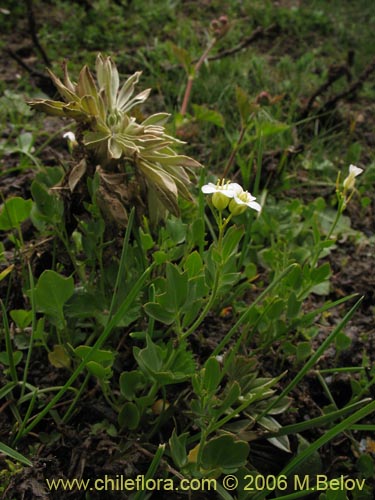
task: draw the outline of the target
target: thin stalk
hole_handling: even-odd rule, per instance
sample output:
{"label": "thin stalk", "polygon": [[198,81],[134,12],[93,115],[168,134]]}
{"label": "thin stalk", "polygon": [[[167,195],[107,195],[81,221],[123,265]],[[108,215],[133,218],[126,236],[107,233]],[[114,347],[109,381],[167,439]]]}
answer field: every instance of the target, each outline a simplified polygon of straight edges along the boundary
{"label": "thin stalk", "polygon": [[253,193],[256,197],[259,191],[261,175],[262,170],[263,154],[263,145],[262,134],[260,133],[258,140],[258,145],[257,152],[258,150],[257,161],[257,166],[255,180],[254,182]]}
{"label": "thin stalk", "polygon": [[36,402],[36,399],[38,394],[38,390],[36,388],[32,395],[28,408],[19,428],[19,429],[13,441],[15,444],[21,435],[29,419]]}
{"label": "thin stalk", "polygon": [[206,59],[209,53],[217,42],[217,38],[212,38],[212,39],[194,67],[192,73],[188,77],[188,79],[185,91],[182,105],[179,113],[183,116],[186,114],[188,105],[190,98],[193,82],[199,70],[203,63]]}
{"label": "thin stalk", "polygon": [[[330,240],[335,229],[338,223],[345,208],[345,201],[341,194],[337,189],[338,205],[337,209],[335,218],[331,226],[327,235],[322,243],[326,242]],[[317,249],[311,263],[311,269],[314,269],[318,261],[322,251],[321,243],[317,245]]]}
{"label": "thin stalk", "polygon": [[34,338],[36,331],[36,319],[35,296],[35,291],[34,280],[30,264],[28,263],[29,278],[30,290],[30,297],[32,313],[32,319],[31,332],[24,370],[23,373],[23,377],[21,390],[21,394],[20,399],[24,396],[28,374],[32,351],[33,350]]}
{"label": "thin stalk", "polygon": [[[210,297],[201,313],[191,326],[183,333],[180,336],[180,341],[186,339],[190,334],[194,332],[203,321],[211,309],[217,297],[222,269],[224,262],[217,265],[215,277]],[[222,213],[223,212],[219,212],[219,216],[217,218],[215,212],[213,212],[217,222],[219,229],[219,235],[217,243],[217,248],[219,253],[221,254],[222,248],[222,244],[224,232],[227,225],[231,219],[232,215],[230,214],[223,222]]]}
{"label": "thin stalk", "polygon": [[[159,444],[158,448],[150,465],[144,477],[145,481],[146,481],[154,477],[157,470],[160,464],[163,455],[165,450],[166,445],[164,444]],[[146,494],[148,499],[148,496],[147,491],[143,491],[141,490],[135,495],[134,500],[142,500],[146,498]]]}
{"label": "thin stalk", "polygon": [[119,286],[124,274],[125,264],[129,245],[129,241],[132,228],[134,220],[135,211],[134,206],[130,213],[124,239],[120,261],[113,294],[108,316],[111,319],[117,299],[118,294]]}
{"label": "thin stalk", "polygon": [[14,361],[12,345],[9,324],[7,314],[5,307],[2,300],[0,298],[0,302],[3,316],[4,333],[5,339],[5,343],[9,366],[9,370],[11,377],[12,381],[16,383],[18,382],[18,377]]}
{"label": "thin stalk", "polygon": [[222,179],[225,179],[229,172],[233,164],[235,157],[244,138],[244,137],[247,127],[246,125],[242,124],[241,127],[239,136],[235,145],[231,152],[231,153],[223,172]]}
{"label": "thin stalk", "polygon": [[90,378],[90,374],[88,373],[76,394],[71,404],[66,412],[63,417],[62,420],[63,423],[67,423],[69,420],[79,399],[80,399],[83,392],[87,385]]}

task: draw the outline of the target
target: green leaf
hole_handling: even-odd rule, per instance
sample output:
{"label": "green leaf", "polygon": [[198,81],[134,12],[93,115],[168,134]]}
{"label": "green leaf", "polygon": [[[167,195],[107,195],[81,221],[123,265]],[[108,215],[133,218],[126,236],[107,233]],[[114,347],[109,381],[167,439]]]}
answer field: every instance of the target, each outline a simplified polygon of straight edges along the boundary
{"label": "green leaf", "polygon": [[188,277],[186,272],[181,273],[176,266],[170,263],[167,263],[166,268],[166,272],[167,286],[166,291],[168,302],[170,302],[175,311],[178,311],[184,304],[186,300],[188,288]]}
{"label": "green leaf", "polygon": [[244,233],[243,229],[235,226],[231,226],[227,231],[223,239],[222,250],[222,257],[225,262],[232,254],[236,253],[238,245]]}
{"label": "green leaf", "polygon": [[19,148],[23,153],[29,153],[34,143],[34,139],[32,134],[30,132],[26,132],[20,134],[17,140]]}
{"label": "green leaf", "polygon": [[166,310],[164,306],[156,302],[150,302],[144,305],[145,310],[148,315],[158,321],[167,325],[171,324],[175,321],[176,317],[175,312]]}
{"label": "green leaf", "polygon": [[10,315],[13,320],[16,324],[18,328],[23,329],[27,327],[31,324],[32,320],[33,314],[31,310],[25,310],[22,309],[18,310],[14,310],[10,311]]}
{"label": "green leaf", "polygon": [[71,360],[65,349],[63,345],[55,345],[52,351],[48,353],[48,358],[51,365],[57,368],[67,368],[69,369],[71,364]]}
{"label": "green leaf", "polygon": [[140,412],[136,404],[131,402],[126,402],[123,406],[120,411],[118,417],[118,422],[121,428],[126,428],[130,430],[134,430],[138,427],[140,420]]}
{"label": "green leaf", "polygon": [[216,358],[212,357],[207,360],[205,364],[203,382],[204,386],[208,393],[215,393],[221,380],[221,374],[220,365]]}
{"label": "green leaf", "polygon": [[[113,352],[108,350],[103,350],[97,349],[91,357],[91,361],[92,360],[105,366],[111,366],[114,361],[114,356],[115,356]],[[75,353],[83,360],[92,349],[90,346],[82,345],[75,348]]]}
{"label": "green leaf", "polygon": [[[14,351],[12,354],[14,366],[18,365],[22,359],[23,355],[21,351]],[[10,360],[7,352],[3,351],[5,352],[0,352],[0,363],[5,364],[3,365],[9,366],[10,364]]]}
{"label": "green leaf", "polygon": [[374,460],[367,454],[361,454],[361,455],[358,459],[356,464],[357,468],[366,479],[370,479],[374,474],[375,470]]}
{"label": "green leaf", "polygon": [[37,310],[45,313],[53,319],[58,327],[62,327],[64,324],[64,316],[63,309],[64,305],[72,296],[74,292],[74,282],[72,277],[64,277],[51,270],[46,270],[41,275],[35,288],[34,296]]}
{"label": "green leaf", "polygon": [[227,394],[226,395],[224,400],[219,408],[213,412],[216,417],[217,418],[218,418],[226,412],[238,399],[241,394],[241,389],[239,384],[236,380],[231,386]]}
{"label": "green leaf", "polygon": [[119,381],[121,394],[128,400],[132,400],[136,399],[137,390],[138,391],[144,388],[146,379],[144,375],[141,371],[135,370],[134,371],[124,372],[121,373]]}
{"label": "green leaf", "polygon": [[142,227],[139,232],[141,244],[144,252],[146,252],[152,248],[154,247],[155,243],[153,239],[152,238],[151,234],[143,232]]}
{"label": "green leaf", "polygon": [[303,275],[301,267],[298,263],[290,272],[286,278],[284,282],[292,288],[292,289],[297,290],[301,287],[303,280]]}
{"label": "green leaf", "polygon": [[337,336],[335,340],[335,344],[338,350],[340,350],[340,351],[348,349],[351,345],[352,341],[350,337],[348,337],[345,333],[341,332],[337,335]]}
{"label": "green leaf", "polygon": [[287,318],[289,319],[294,318],[299,315],[298,314],[300,310],[301,306],[301,301],[297,300],[296,294],[292,291],[290,294],[287,305]]}
{"label": "green leaf", "polygon": [[186,345],[180,344],[176,351],[171,342],[167,346],[154,344],[148,334],[146,338],[147,347],[142,350],[136,347],[133,348],[134,356],[139,366],[144,373],[156,380],[160,384],[164,385],[182,382],[190,378],[195,373],[195,364],[192,354],[186,350]]}
{"label": "green leaf", "polygon": [[316,269],[311,272],[311,278],[314,284],[319,284],[324,281],[325,281],[329,278],[331,274],[331,271],[330,264],[327,262],[322,265]]}
{"label": "green leaf", "polygon": [[62,200],[55,195],[50,193],[43,184],[35,180],[34,180],[31,186],[32,195],[36,204],[37,209],[37,213],[32,212],[32,220],[36,219],[41,218],[47,222],[52,223],[61,223],[62,218],[64,209]]}
{"label": "green leaf", "polygon": [[167,43],[172,50],[179,63],[184,67],[185,71],[189,74],[191,70],[191,57],[190,52],[185,49],[178,46],[171,42]]}
{"label": "green leaf", "polygon": [[99,363],[98,363],[94,361],[88,361],[86,365],[86,367],[89,373],[95,377],[100,381],[103,382],[107,380],[112,377],[112,369],[109,367],[105,367]]}
{"label": "green leaf", "polygon": [[184,269],[188,272],[187,273],[189,279],[200,275],[203,273],[203,263],[202,259],[200,255],[197,251],[195,251],[190,254],[189,255],[186,260],[184,265]]}
{"label": "green leaf", "polygon": [[215,110],[210,109],[206,106],[202,105],[193,104],[194,116],[198,121],[200,121],[212,123],[217,126],[223,128],[225,124],[223,115],[219,112]]}
{"label": "green leaf", "polygon": [[32,206],[32,200],[25,200],[20,197],[15,197],[7,200],[4,204],[2,209],[0,213],[0,230],[8,230],[16,228],[20,225],[19,224],[28,218],[30,214]]}
{"label": "green leaf", "polygon": [[247,442],[243,441],[237,441],[230,435],[221,435],[223,436],[215,437],[206,443],[203,449],[202,458],[202,462],[201,464],[204,469],[215,469],[219,468],[225,472],[234,471],[240,467],[245,465],[247,461],[247,457],[249,453],[249,446]]}
{"label": "green leaf", "polygon": [[29,467],[31,467],[34,465],[28,459],[21,454],[15,450],[9,447],[5,444],[2,442],[0,442],[0,452],[8,456],[12,459],[21,463]]}
{"label": "green leaf", "polygon": [[301,342],[297,345],[296,350],[296,357],[298,362],[302,362],[312,354],[312,351],[310,342]]}
{"label": "green leaf", "polygon": [[257,105],[251,102],[249,95],[241,88],[237,86],[236,89],[236,100],[238,109],[240,114],[242,125],[245,125],[251,114],[257,109]]}
{"label": "green leaf", "polygon": [[170,450],[172,458],[176,466],[180,469],[186,465],[187,461],[186,442],[189,435],[188,433],[180,434],[182,435],[178,436],[177,435],[175,428],[169,441]]}
{"label": "green leaf", "polygon": [[283,123],[275,121],[276,122],[263,122],[259,124],[258,125],[257,132],[258,136],[264,137],[266,136],[275,135],[289,129],[291,127],[287,124]]}
{"label": "green leaf", "polygon": [[141,369],[146,373],[154,372],[158,372],[162,368],[163,362],[163,350],[158,346],[152,342],[151,338],[147,334],[146,341],[146,348],[142,349],[142,350],[135,346],[133,349],[134,356]]}
{"label": "green leaf", "polygon": [[328,295],[330,290],[330,283],[327,279],[327,281],[324,281],[312,287],[311,292],[317,295],[324,296]]}
{"label": "green leaf", "polygon": [[193,222],[191,226],[191,231],[192,245],[193,243],[198,246],[204,243],[205,235],[205,224],[203,218],[198,218],[193,221]]}
{"label": "green leaf", "polygon": [[[88,362],[87,361],[86,367],[90,374],[98,378],[101,382],[108,380],[112,375],[112,368],[115,358],[115,354],[111,351],[97,349],[93,354]],[[76,348],[75,351],[76,354],[79,358],[84,359],[92,349],[90,346],[81,345]]]}

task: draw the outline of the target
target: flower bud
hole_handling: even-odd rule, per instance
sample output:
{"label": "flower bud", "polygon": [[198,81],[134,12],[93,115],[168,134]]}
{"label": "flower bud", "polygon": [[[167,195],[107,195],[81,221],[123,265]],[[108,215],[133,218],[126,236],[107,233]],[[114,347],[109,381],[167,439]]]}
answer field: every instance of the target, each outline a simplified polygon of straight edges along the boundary
{"label": "flower bud", "polygon": [[353,190],[353,189],[355,185],[355,177],[359,175],[363,172],[363,169],[359,168],[354,165],[351,164],[349,167],[349,174],[345,179],[343,183],[343,187],[345,191]]}

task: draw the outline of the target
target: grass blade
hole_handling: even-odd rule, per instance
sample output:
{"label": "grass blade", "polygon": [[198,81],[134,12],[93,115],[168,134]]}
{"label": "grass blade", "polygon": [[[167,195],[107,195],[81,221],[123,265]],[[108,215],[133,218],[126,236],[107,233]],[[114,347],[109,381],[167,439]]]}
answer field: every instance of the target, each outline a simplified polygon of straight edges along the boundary
{"label": "grass blade", "polygon": [[8,456],[14,460],[18,462],[22,463],[27,466],[31,467],[34,465],[28,459],[21,454],[15,450],[11,448],[2,442],[0,442],[0,453],[2,453]]}

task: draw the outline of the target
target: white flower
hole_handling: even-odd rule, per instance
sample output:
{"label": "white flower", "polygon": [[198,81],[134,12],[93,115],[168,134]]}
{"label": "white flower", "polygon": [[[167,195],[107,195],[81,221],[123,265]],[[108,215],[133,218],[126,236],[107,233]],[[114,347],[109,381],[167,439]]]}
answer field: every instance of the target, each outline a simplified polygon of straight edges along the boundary
{"label": "white flower", "polygon": [[63,138],[66,139],[67,139],[70,152],[72,152],[73,148],[77,146],[78,144],[74,133],[70,131],[69,131],[64,134],[63,133]]}
{"label": "white flower", "polygon": [[363,172],[363,169],[360,168],[352,164],[349,167],[349,174],[345,179],[343,183],[344,190],[351,190],[354,188],[355,182],[355,178]]}
{"label": "white flower", "polygon": [[74,142],[76,140],[75,135],[73,132],[69,131],[67,132],[63,135],[63,138],[65,138],[72,142]]}
{"label": "white flower", "polygon": [[212,205],[220,211],[224,210],[228,205],[231,199],[235,196],[243,191],[242,187],[238,183],[225,182],[223,179],[216,184],[210,183],[201,187],[203,194],[212,194]]}
{"label": "white flower", "polygon": [[239,215],[244,212],[248,208],[254,209],[259,212],[261,211],[261,205],[255,201],[257,199],[250,194],[250,193],[246,191],[242,191],[234,196],[232,200],[231,200],[229,204],[229,208],[230,212],[234,215]]}

